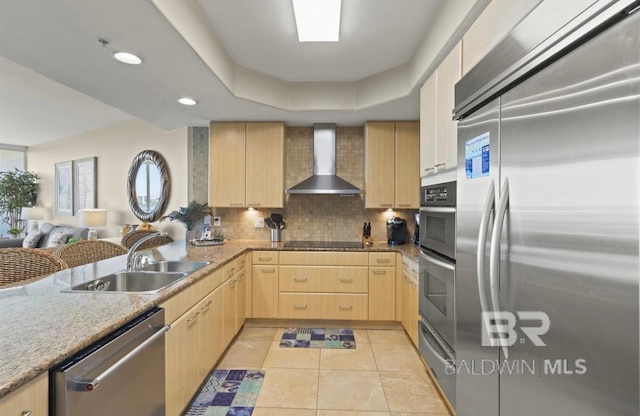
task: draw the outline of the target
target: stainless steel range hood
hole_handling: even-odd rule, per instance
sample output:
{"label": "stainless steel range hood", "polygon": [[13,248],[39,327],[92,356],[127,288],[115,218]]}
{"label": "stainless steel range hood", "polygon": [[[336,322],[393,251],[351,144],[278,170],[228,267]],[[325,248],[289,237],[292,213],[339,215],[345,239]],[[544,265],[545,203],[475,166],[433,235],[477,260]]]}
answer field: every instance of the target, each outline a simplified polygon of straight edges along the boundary
{"label": "stainless steel range hood", "polygon": [[363,191],[336,175],[336,135],[335,124],[314,124],[314,174],[298,184],[286,190],[286,194],[331,194],[350,195],[361,194]]}

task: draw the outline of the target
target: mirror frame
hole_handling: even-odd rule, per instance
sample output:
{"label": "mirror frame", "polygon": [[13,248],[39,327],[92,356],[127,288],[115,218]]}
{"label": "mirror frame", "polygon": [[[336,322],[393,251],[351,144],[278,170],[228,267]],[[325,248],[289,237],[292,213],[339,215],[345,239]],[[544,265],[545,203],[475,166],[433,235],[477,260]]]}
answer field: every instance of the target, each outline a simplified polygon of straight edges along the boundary
{"label": "mirror frame", "polygon": [[[170,189],[170,178],[167,163],[160,153],[152,150],[144,150],[137,155],[133,160],[128,173],[127,190],[129,201],[129,206],[136,217],[143,222],[154,222],[160,219],[166,209],[169,201]],[[138,203],[136,189],[136,177],[141,166],[148,161],[152,162],[157,168],[160,175],[161,184],[160,201],[154,210],[150,212],[146,212],[141,209]]]}

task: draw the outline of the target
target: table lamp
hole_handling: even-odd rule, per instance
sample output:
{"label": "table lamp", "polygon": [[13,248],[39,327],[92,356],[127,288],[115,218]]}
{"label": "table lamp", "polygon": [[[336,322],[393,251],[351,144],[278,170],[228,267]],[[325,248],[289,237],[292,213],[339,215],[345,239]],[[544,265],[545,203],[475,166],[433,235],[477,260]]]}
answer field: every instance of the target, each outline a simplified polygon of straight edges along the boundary
{"label": "table lamp", "polygon": [[106,226],[107,222],[107,209],[79,209],[80,219],[80,226],[85,227],[89,227],[88,240],[97,240],[97,230],[94,228]]}
{"label": "table lamp", "polygon": [[44,208],[34,207],[23,207],[21,217],[26,220],[33,221],[28,226],[34,231],[39,231],[39,223],[38,221],[43,219],[45,211]]}

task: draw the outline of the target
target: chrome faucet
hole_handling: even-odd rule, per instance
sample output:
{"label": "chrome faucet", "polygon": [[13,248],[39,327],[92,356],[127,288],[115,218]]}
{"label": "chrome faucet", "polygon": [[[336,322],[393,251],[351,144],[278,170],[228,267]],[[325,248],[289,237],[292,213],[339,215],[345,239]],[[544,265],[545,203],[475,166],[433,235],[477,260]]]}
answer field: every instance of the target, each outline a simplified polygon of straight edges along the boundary
{"label": "chrome faucet", "polygon": [[166,236],[169,234],[165,232],[155,232],[144,237],[135,242],[131,247],[128,252],[126,262],[126,272],[134,270],[134,265],[136,257],[135,251],[140,245],[146,241],[155,237],[162,236]]}

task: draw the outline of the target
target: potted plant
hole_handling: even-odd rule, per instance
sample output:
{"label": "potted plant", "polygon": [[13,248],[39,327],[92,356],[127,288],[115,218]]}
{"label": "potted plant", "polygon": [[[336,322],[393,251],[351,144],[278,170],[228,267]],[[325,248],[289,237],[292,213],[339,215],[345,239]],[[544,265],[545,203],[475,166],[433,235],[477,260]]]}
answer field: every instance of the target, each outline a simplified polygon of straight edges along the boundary
{"label": "potted plant", "polygon": [[[37,182],[40,178],[33,172],[22,171],[16,168],[14,171],[6,171],[0,172],[0,212],[6,215],[2,220],[10,226],[9,232],[12,234],[18,234],[23,231],[20,225],[21,208],[25,207],[32,207],[36,204],[38,186]],[[15,233],[10,230],[20,230]]]}
{"label": "potted plant", "polygon": [[195,238],[195,230],[192,230],[196,224],[212,213],[212,208],[206,203],[203,204],[193,200],[185,207],[180,207],[177,211],[173,211],[166,215],[160,218],[160,222],[166,219],[181,222],[187,230],[187,240],[189,241]]}
{"label": "potted plant", "polygon": [[8,231],[10,235],[10,238],[18,238],[21,233],[22,233],[23,229],[24,228],[12,227],[8,230]]}

